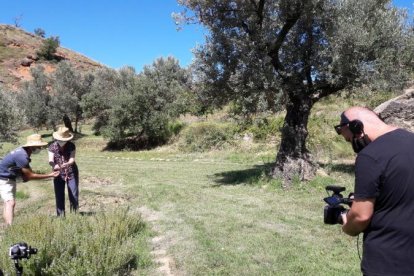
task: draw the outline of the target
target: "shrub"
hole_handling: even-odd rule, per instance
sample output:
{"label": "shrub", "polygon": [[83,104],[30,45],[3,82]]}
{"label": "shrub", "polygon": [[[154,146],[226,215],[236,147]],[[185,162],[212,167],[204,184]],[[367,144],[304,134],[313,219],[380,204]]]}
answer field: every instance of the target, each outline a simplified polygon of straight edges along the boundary
{"label": "shrub", "polygon": [[182,131],[180,137],[179,146],[182,150],[186,151],[195,152],[201,152],[211,150],[219,149],[223,149],[227,145],[233,144],[233,136],[235,132],[234,127],[230,125],[223,125],[212,123],[204,122],[194,124],[188,127]]}
{"label": "shrub", "polygon": [[58,36],[54,37],[53,36],[49,38],[48,38],[43,41],[43,44],[37,53],[38,57],[47,60],[54,60],[55,58],[55,54],[57,49],[60,45],[60,41]]}
{"label": "shrub", "polygon": [[[10,245],[23,241],[29,245],[38,249],[38,253],[29,260],[22,260],[25,275],[124,275],[146,262],[139,254],[135,243],[139,235],[143,235],[145,228],[143,222],[125,209],[99,213],[90,216],[68,215],[64,218],[54,218],[44,215],[20,216],[11,227],[6,229],[0,248],[1,252],[7,252]],[[5,274],[14,275],[14,267],[12,262],[6,254],[0,254],[0,266]]]}
{"label": "shrub", "polygon": [[283,125],[284,120],[283,116],[279,116],[272,114],[271,115],[265,116],[260,116],[253,119],[251,124],[247,126],[245,126],[246,132],[252,133],[254,138],[258,140],[264,140],[272,136],[277,136],[280,132],[280,130]]}
{"label": "shrub", "polygon": [[40,28],[38,28],[34,29],[35,36],[36,35],[43,38],[45,37],[45,32],[44,30]]}
{"label": "shrub", "polygon": [[[21,119],[17,106],[17,101],[15,95],[11,93],[4,92],[0,86],[0,141],[6,141],[15,142],[17,137],[17,130],[21,123]],[[1,149],[1,143],[0,146]]]}

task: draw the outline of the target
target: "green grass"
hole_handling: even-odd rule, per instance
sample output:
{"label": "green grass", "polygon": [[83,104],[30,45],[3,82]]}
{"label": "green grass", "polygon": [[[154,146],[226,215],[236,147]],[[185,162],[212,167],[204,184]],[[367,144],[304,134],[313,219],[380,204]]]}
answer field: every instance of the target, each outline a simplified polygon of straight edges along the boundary
{"label": "green grass", "polygon": [[29,198],[29,196],[26,192],[22,191],[16,191],[16,199],[25,199]]}

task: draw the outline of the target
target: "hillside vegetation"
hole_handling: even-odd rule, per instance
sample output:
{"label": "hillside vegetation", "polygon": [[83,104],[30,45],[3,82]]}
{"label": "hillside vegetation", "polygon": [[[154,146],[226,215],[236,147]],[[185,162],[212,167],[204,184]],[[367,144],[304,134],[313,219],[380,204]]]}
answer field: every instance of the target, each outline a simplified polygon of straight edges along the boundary
{"label": "hillside vegetation", "polygon": [[[0,24],[0,84],[3,84],[7,89],[14,90],[21,89],[23,81],[31,80],[30,68],[39,65],[43,65],[49,73],[54,71],[56,67],[56,63],[39,60],[36,53],[40,48],[44,40],[44,38],[35,35],[18,28],[8,25]],[[75,68],[82,72],[86,72],[98,68],[104,67],[103,65],[84,56],[83,55],[62,47],[58,47],[56,55],[62,60],[70,61]]]}

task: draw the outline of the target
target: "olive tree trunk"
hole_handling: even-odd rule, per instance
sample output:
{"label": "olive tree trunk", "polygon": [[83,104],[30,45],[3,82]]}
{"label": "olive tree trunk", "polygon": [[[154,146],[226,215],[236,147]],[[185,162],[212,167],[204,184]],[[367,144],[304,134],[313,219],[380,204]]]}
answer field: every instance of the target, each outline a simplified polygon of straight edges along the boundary
{"label": "olive tree trunk", "polygon": [[301,94],[294,96],[290,96],[291,100],[286,106],[286,114],[283,127],[282,129],[280,146],[276,157],[276,161],[271,173],[273,177],[282,179],[285,187],[290,186],[293,179],[304,180],[308,180],[314,176],[317,168],[316,164],[312,159],[312,157],[306,147],[306,141],[308,134],[307,125],[313,103],[311,97]]}

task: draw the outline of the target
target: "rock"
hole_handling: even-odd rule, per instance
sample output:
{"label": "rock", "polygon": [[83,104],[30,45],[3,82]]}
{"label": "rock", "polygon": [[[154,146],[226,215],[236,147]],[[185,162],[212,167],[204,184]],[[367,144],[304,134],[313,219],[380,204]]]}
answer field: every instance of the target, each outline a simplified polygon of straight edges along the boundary
{"label": "rock", "polygon": [[248,142],[252,142],[253,140],[253,134],[251,133],[245,133],[243,137],[243,141]]}
{"label": "rock", "polygon": [[388,124],[407,129],[414,132],[414,87],[405,90],[403,95],[399,96],[388,101],[383,103],[373,110]]}
{"label": "rock", "polygon": [[27,57],[28,59],[36,61],[40,59],[36,56],[38,55],[34,55],[31,54],[27,55]]}
{"label": "rock", "polygon": [[23,58],[25,59],[21,60],[20,64],[23,66],[27,67],[31,67],[30,66],[33,62],[33,60],[28,58]]}

